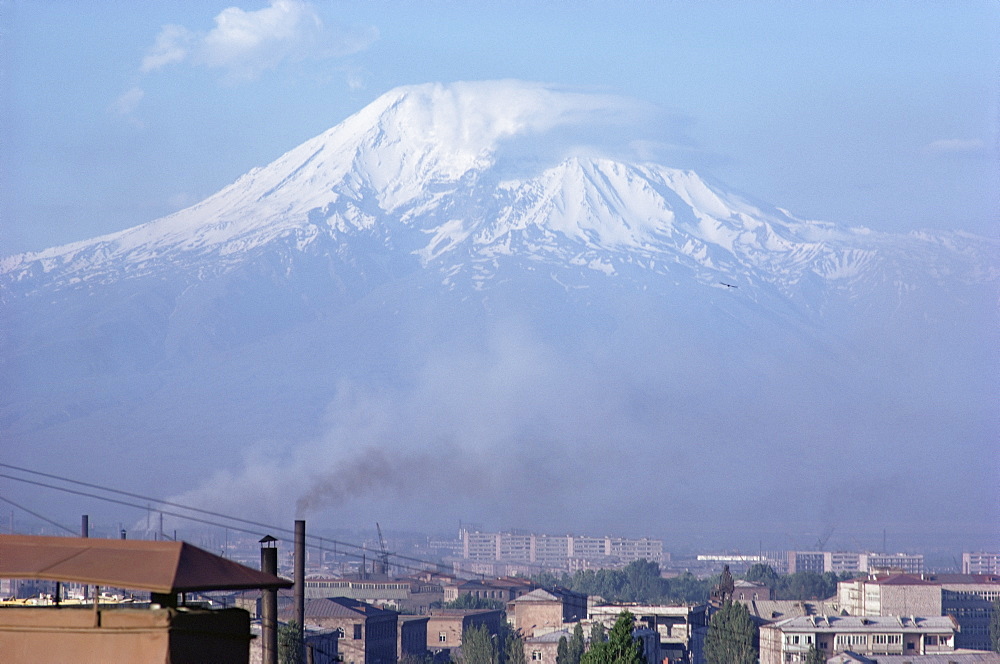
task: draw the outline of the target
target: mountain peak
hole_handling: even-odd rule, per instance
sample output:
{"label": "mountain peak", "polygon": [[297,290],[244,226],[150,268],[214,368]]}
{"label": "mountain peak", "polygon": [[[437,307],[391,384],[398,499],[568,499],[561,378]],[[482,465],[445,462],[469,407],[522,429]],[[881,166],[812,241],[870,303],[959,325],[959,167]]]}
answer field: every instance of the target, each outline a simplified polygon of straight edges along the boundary
{"label": "mountain peak", "polygon": [[[540,136],[560,127],[598,123],[623,114],[631,102],[608,96],[578,93],[518,80],[404,86],[388,92],[355,114],[193,206],[147,224],[87,241],[0,261],[0,274],[30,291],[35,280],[47,285],[114,280],[182,269],[198,274],[226,272],[260,249],[279,242],[299,252],[319,240],[330,241],[339,252],[351,252],[352,237],[377,238],[380,248],[401,254],[392,260],[407,261],[413,256],[449,275],[476,263],[480,281],[499,255],[513,253],[562,266],[581,264],[611,275],[617,265],[640,264],[659,273],[678,263],[694,270],[704,284],[739,275],[786,290],[807,276],[829,282],[870,272],[876,253],[890,251],[904,240],[797,219],[780,208],[763,208],[704,180],[695,173],[652,163],[630,163],[599,156],[547,154],[544,159],[518,161],[519,140],[545,147]],[[931,236],[908,240],[930,246]]]}

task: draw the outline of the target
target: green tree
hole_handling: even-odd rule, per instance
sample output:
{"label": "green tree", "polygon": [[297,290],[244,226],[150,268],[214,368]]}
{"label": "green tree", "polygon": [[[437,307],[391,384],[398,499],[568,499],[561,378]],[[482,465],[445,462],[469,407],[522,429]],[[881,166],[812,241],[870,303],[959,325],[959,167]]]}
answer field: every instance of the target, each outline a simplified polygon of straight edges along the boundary
{"label": "green tree", "polygon": [[453,601],[443,603],[443,608],[450,609],[489,609],[494,610],[501,609],[505,609],[505,605],[502,600],[491,598],[478,597],[474,596],[470,593],[462,593]]}
{"label": "green tree", "polygon": [[807,571],[781,576],[775,589],[776,599],[808,600],[825,599],[836,594],[838,577],[832,572],[823,574]]}
{"label": "green tree", "polygon": [[806,656],[804,664],[826,664],[826,658],[821,651],[817,650],[815,646],[811,644]]}
{"label": "green tree", "polygon": [[498,652],[496,642],[493,637],[485,626],[472,626],[463,631],[462,638],[462,660],[464,664],[498,664]]}
{"label": "green tree", "polygon": [[992,648],[994,652],[1000,653],[1000,599],[993,602],[989,629]]}
{"label": "green tree", "polygon": [[510,630],[507,634],[505,649],[505,654],[506,664],[526,664],[523,639],[518,631]]}
{"label": "green tree", "polygon": [[300,632],[297,621],[292,620],[285,624],[279,624],[278,631],[278,661],[282,664],[300,664],[303,660],[303,643],[300,636]]}
{"label": "green tree", "polygon": [[568,640],[565,636],[561,636],[558,642],[557,649],[556,664],[569,664],[569,647]]}
{"label": "green tree", "polygon": [[678,602],[704,603],[708,601],[711,586],[718,582],[716,578],[699,579],[689,572],[685,572],[681,575],[670,580],[668,594],[670,600]]}
{"label": "green tree", "polygon": [[758,655],[755,643],[757,639],[757,629],[750,617],[748,609],[740,603],[727,600],[719,611],[712,616],[705,640],[704,651],[706,664],[756,664]]}
{"label": "green tree", "polygon": [[604,643],[607,639],[607,635],[606,630],[603,624],[597,621],[592,623],[590,637],[591,647],[596,643]]}
{"label": "green tree", "polygon": [[641,643],[633,635],[635,620],[633,615],[627,611],[622,611],[618,617],[608,636],[608,641],[592,642],[590,648],[582,657],[581,664],[646,664]]}
{"label": "green tree", "polygon": [[775,588],[779,580],[779,576],[770,565],[762,563],[754,563],[748,570],[744,578],[750,582],[763,584],[771,589]]}
{"label": "green tree", "polygon": [[581,664],[581,660],[586,647],[582,624],[576,621],[571,637],[568,642],[568,664]]}

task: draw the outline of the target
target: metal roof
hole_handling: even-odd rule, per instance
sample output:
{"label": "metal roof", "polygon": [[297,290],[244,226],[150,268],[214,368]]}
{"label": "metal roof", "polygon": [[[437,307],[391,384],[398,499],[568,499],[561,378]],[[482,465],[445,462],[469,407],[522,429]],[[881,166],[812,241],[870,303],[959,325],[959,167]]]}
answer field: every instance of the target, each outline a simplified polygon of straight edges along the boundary
{"label": "metal roof", "polygon": [[820,615],[789,618],[775,623],[761,626],[764,628],[777,629],[783,632],[884,632],[892,633],[903,632],[922,632],[959,631],[958,624],[952,616],[915,616],[824,616]]}
{"label": "metal roof", "polygon": [[293,586],[292,582],[245,566],[215,555],[184,542],[127,540],[15,535],[0,535],[0,578],[38,579],[73,582],[148,591],[163,594],[195,591],[287,588]]}

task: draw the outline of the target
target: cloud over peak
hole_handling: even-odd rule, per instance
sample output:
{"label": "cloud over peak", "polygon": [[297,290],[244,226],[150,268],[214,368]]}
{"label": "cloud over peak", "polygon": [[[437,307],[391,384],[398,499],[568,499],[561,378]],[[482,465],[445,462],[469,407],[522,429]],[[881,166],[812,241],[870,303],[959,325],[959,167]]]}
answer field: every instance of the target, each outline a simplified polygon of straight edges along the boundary
{"label": "cloud over peak", "polygon": [[214,19],[215,27],[204,33],[196,33],[183,26],[170,24],[163,26],[153,46],[147,51],[140,68],[143,73],[155,71],[169,65],[185,62],[206,67],[225,70],[228,76],[237,80],[249,80],[288,61],[331,58],[357,52],[368,47],[379,36],[374,28],[357,29],[326,26],[313,6],[302,0],[272,0],[266,8],[248,11],[235,6],[224,9]]}

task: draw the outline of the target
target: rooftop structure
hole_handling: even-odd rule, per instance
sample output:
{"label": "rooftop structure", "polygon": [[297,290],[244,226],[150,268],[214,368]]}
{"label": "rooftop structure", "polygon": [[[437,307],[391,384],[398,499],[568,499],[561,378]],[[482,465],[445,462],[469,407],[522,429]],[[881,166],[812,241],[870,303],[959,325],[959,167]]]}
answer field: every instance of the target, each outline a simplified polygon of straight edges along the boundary
{"label": "rooftop structure", "polygon": [[803,661],[810,648],[814,647],[828,658],[836,654],[848,651],[865,655],[917,655],[950,652],[954,650],[954,637],[959,628],[954,619],[948,616],[917,617],[911,616],[809,616],[788,619],[760,627],[760,664],[780,664]]}
{"label": "rooftop structure", "polygon": [[99,601],[93,601],[91,610],[52,607],[0,608],[0,638],[4,661],[46,663],[65,662],[68,657],[79,664],[102,663],[112,661],[167,661],[179,664],[209,661],[223,663],[244,664],[248,661],[251,636],[249,614],[240,608],[211,611],[175,606],[178,592],[290,587],[292,582],[235,563],[183,542],[161,542],[8,535],[0,535],[0,578],[37,579],[148,591],[163,609],[103,608]]}

